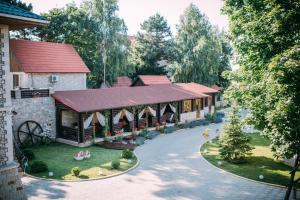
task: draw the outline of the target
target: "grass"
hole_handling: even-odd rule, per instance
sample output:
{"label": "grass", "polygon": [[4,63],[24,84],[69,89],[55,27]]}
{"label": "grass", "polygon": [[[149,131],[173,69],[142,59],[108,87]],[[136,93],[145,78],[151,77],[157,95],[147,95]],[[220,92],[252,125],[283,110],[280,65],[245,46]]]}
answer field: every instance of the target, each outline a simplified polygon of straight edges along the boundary
{"label": "grass", "polygon": [[[78,180],[95,178],[99,178],[119,173],[128,169],[134,166],[137,162],[136,158],[132,159],[133,163],[128,163],[127,159],[121,159],[121,155],[122,151],[120,150],[105,149],[100,147],[94,146],[82,148],[58,143],[53,144],[30,148],[35,154],[35,158],[28,163],[31,164],[34,160],[44,161],[48,166],[49,171],[53,172],[54,175],[51,177],[48,176],[48,172],[39,173],[31,174],[38,177],[49,178],[63,180]],[[72,156],[80,151],[85,151],[87,150],[91,152],[91,158],[80,161],[76,161]],[[119,169],[111,169],[111,161],[115,160],[120,158],[120,165]],[[71,175],[71,169],[74,167],[78,167],[82,170],[78,177]]]}
{"label": "grass", "polygon": [[[279,185],[286,186],[289,182],[290,175],[289,174],[291,167],[287,166],[283,162],[279,160],[275,160],[269,146],[270,142],[265,138],[257,133],[250,135],[251,139],[251,143],[255,148],[252,152],[253,154],[246,158],[247,163],[239,164],[235,164],[227,162],[221,159],[219,155],[219,144],[217,139],[212,140],[212,143],[208,142],[203,145],[200,150],[204,158],[214,165],[229,172],[236,174],[240,176],[255,180]],[[300,177],[300,172],[298,171],[296,175],[296,179]],[[261,180],[259,179],[259,175],[263,175],[265,179]],[[221,167],[218,165],[218,161],[222,161]],[[300,189],[300,183],[296,186]]]}

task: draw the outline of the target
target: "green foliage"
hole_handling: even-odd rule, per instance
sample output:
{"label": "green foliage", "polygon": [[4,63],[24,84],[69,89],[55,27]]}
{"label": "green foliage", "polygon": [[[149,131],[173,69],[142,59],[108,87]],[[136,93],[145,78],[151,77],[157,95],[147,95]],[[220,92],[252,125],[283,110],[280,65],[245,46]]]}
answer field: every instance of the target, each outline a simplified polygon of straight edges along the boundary
{"label": "green foliage", "polygon": [[79,175],[81,171],[82,170],[78,167],[74,167],[71,169],[71,173],[75,176],[79,176]]}
{"label": "green foliage", "polygon": [[237,162],[244,161],[244,160],[247,155],[251,155],[251,150],[253,149],[250,145],[250,138],[242,131],[242,127],[238,114],[238,110],[236,105],[233,105],[231,111],[229,115],[229,120],[225,126],[224,127],[224,131],[221,136],[220,141],[220,154],[221,158],[231,162]]}
{"label": "green foliage", "polygon": [[75,4],[68,4],[65,8],[53,9],[46,13],[44,15],[50,23],[44,27],[40,27],[40,32],[38,35],[42,40],[47,41],[72,44],[91,71],[87,78],[88,80],[88,86],[94,88],[99,87],[104,78],[104,64],[106,71],[105,76],[107,81],[112,83],[118,75],[127,75],[133,72],[132,71],[127,64],[127,57],[129,49],[129,42],[127,36],[127,29],[123,20],[116,14],[118,10],[117,1],[111,0],[87,0],[79,8]]}
{"label": "green foliage", "polygon": [[158,14],[154,14],[156,15],[151,16],[141,24],[141,31],[137,33],[137,38],[135,43],[131,50],[130,59],[130,63],[136,67],[136,74],[166,74],[164,67],[159,67],[158,61],[165,60],[170,62],[172,55],[172,46],[173,42],[171,33],[170,28],[163,16]]}
{"label": "green foliage", "polygon": [[37,173],[44,172],[48,171],[48,167],[46,163],[42,161],[33,161],[31,165],[30,166],[30,172],[33,173]]}
{"label": "green foliage", "polygon": [[28,149],[24,149],[23,152],[24,155],[29,161],[34,159],[35,157],[35,156],[32,150]]}
{"label": "green foliage", "polygon": [[172,79],[178,82],[195,82],[207,85],[211,85],[217,83],[223,85],[225,81],[220,79],[222,71],[230,69],[229,58],[231,55],[231,50],[228,43],[225,39],[224,33],[220,34],[218,32],[210,23],[207,17],[203,14],[200,11],[194,4],[191,4],[180,18],[180,21],[178,27],[178,31],[175,42],[176,43],[175,47],[176,57],[175,61],[169,67],[169,71],[172,75]]}
{"label": "green foliage", "polygon": [[149,131],[147,128],[144,128],[139,134],[140,136],[145,137],[148,135]]}
{"label": "green foliage", "polygon": [[119,159],[117,160],[113,160],[111,163],[112,170],[113,169],[118,169],[120,166],[120,160]]}
{"label": "green foliage", "polygon": [[240,69],[234,73],[226,74],[226,77],[233,82],[226,93],[227,97],[238,101],[240,105],[249,110],[248,123],[252,124],[270,139],[273,150],[276,155],[289,158],[296,154],[300,155],[300,100],[300,66],[299,62],[300,54],[300,22],[299,1],[277,1],[273,0],[253,1],[225,0],[224,12],[229,16],[231,37],[234,46],[237,52],[238,64],[240,65]]}
{"label": "green foliage", "polygon": [[125,150],[123,150],[122,153],[122,158],[128,159],[132,159],[134,156],[133,152],[131,150],[127,149]]}

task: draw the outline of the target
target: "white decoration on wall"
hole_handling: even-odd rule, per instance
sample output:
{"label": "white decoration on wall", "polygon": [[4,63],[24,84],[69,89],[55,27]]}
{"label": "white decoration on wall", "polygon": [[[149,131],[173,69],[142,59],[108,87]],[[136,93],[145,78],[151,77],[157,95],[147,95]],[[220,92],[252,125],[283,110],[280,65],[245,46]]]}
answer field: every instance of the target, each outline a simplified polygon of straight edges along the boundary
{"label": "white decoration on wall", "polygon": [[105,119],[104,115],[98,112],[96,112],[96,116],[98,120],[98,121],[102,127],[105,127]]}
{"label": "white decoration on wall", "polygon": [[161,110],[160,116],[161,115],[162,117],[164,113],[167,105],[165,105]]}
{"label": "white decoration on wall", "polygon": [[139,114],[138,116],[140,120],[141,119],[145,111],[145,109],[143,109]]}
{"label": "white decoration on wall", "polygon": [[84,122],[84,129],[87,129],[90,125],[92,121],[93,117],[94,114],[91,114]]}
{"label": "white decoration on wall", "polygon": [[176,107],[175,107],[170,104],[169,105],[170,107],[173,112],[176,113]]}
{"label": "white decoration on wall", "polygon": [[156,117],[156,111],[149,106],[148,105],[148,110],[149,110],[152,116]]}
{"label": "white decoration on wall", "polygon": [[118,124],[122,113],[122,111],[121,111],[116,115],[114,116],[113,121],[114,124]]}
{"label": "white decoration on wall", "polygon": [[130,122],[134,120],[134,118],[133,114],[128,111],[124,109],[123,111],[124,111],[128,121]]}

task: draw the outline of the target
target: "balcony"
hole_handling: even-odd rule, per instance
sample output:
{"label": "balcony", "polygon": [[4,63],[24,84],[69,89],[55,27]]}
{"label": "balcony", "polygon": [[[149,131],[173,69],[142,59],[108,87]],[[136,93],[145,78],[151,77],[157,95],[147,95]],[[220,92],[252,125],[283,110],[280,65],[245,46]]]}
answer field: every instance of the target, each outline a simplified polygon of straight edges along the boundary
{"label": "balcony", "polygon": [[48,89],[16,89],[11,91],[11,98],[16,99],[30,98],[45,97],[49,97],[50,95],[50,90]]}

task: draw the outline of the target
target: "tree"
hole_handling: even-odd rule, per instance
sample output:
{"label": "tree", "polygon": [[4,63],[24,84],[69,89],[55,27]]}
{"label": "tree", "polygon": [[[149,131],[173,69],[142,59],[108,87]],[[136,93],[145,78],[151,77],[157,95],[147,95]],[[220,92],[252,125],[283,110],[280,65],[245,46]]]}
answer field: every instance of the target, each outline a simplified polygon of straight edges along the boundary
{"label": "tree", "polygon": [[[36,27],[32,27],[34,28],[25,28],[18,30],[12,31],[10,35],[12,39],[13,38],[24,39],[29,39],[36,34]],[[31,12],[33,8],[31,3],[27,4],[23,2],[20,0],[1,0],[3,1],[16,6],[25,10]]]}
{"label": "tree", "polygon": [[123,20],[119,18],[116,14],[118,8],[117,1],[105,0],[85,1],[83,5],[79,8],[74,4],[68,4],[65,8],[57,9],[53,9],[44,15],[50,23],[45,27],[41,27],[38,35],[42,40],[47,41],[72,44],[76,49],[84,61],[91,71],[91,72],[88,76],[88,87],[95,88],[99,87],[104,80],[104,61],[106,66],[106,70],[105,77],[108,82],[113,82],[116,77],[120,75],[127,75],[133,72],[132,68],[127,68],[128,64],[127,59],[129,48],[129,42],[126,35],[126,27]]}
{"label": "tree", "polygon": [[88,8],[89,13],[96,22],[97,42],[97,48],[100,53],[100,59],[96,60],[101,63],[102,68],[98,68],[94,72],[95,77],[98,82],[106,80],[111,83],[120,75],[125,75],[129,74],[133,72],[133,70],[128,68],[131,65],[128,65],[127,59],[129,47],[129,42],[127,34],[127,28],[123,19],[122,19],[117,15],[118,7],[118,0],[91,0],[85,3]]}
{"label": "tree", "polygon": [[231,162],[239,162],[244,161],[247,155],[251,155],[251,150],[254,148],[250,146],[249,141],[250,143],[250,139],[242,130],[242,125],[238,115],[238,109],[236,104],[233,104],[231,108],[231,112],[229,114],[229,119],[227,123],[226,123],[224,127],[224,131],[221,135],[220,142],[220,157]]}
{"label": "tree", "polygon": [[229,82],[223,75],[224,72],[231,71],[231,63],[230,63],[232,56],[232,48],[229,41],[227,34],[225,32],[221,32],[218,36],[219,40],[220,40],[221,50],[219,66],[218,71],[218,81],[215,83],[225,89],[229,86]]}
{"label": "tree", "polygon": [[230,29],[232,41],[238,55],[237,61],[240,66],[239,70],[231,74],[227,74],[227,78],[233,81],[227,92],[227,97],[238,100],[239,104],[250,111],[250,113],[248,121],[261,131],[270,139],[273,150],[276,156],[290,158],[296,155],[295,166],[291,173],[291,180],[286,195],[285,199],[289,199],[293,185],[300,180],[300,179],[294,180],[295,175],[300,164],[299,156],[300,152],[300,68],[299,60],[300,56],[300,20],[300,8],[299,1],[279,1],[271,0],[255,1],[225,0],[224,12],[229,16],[230,24]]}
{"label": "tree", "polygon": [[221,47],[220,42],[218,38],[217,31],[210,23],[205,15],[201,13],[199,9],[192,3],[184,12],[184,13],[180,18],[180,22],[178,26],[178,32],[176,38],[176,57],[175,62],[171,65],[169,69],[173,79],[179,82],[196,82],[207,85],[211,85],[218,82],[218,71],[220,64]]}
{"label": "tree", "polygon": [[171,50],[172,44],[172,35],[168,24],[164,17],[158,14],[154,14],[141,24],[141,32],[138,32],[137,37],[136,43],[134,45],[131,50],[130,59],[130,63],[136,67],[136,74],[166,74],[164,67],[160,67],[158,62],[162,60],[169,62],[172,56]]}

